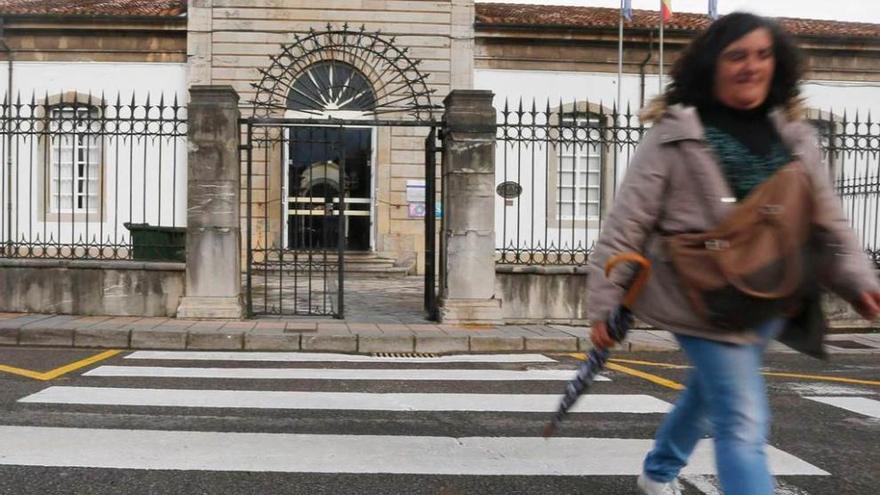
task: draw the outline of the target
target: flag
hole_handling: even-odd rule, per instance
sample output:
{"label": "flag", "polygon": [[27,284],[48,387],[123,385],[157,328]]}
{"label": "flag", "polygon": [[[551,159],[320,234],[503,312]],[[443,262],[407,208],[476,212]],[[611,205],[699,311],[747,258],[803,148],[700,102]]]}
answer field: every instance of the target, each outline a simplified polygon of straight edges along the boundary
{"label": "flag", "polygon": [[627,21],[632,21],[633,15],[632,4],[631,0],[623,0],[622,15]]}
{"label": "flag", "polygon": [[668,22],[672,17],[671,0],[661,0],[661,7],[662,17],[664,22]]}
{"label": "flag", "polygon": [[719,15],[718,16],[717,0],[708,0],[708,16],[713,20],[718,19]]}

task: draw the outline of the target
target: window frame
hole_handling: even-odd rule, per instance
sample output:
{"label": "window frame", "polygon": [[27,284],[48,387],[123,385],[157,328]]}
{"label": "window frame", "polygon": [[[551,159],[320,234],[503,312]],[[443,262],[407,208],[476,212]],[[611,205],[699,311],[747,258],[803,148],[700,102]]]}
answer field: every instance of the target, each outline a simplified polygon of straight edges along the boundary
{"label": "window frame", "polygon": [[[599,133],[600,140],[589,140],[572,143],[563,143],[560,135],[556,140],[547,140],[551,150],[548,154],[547,203],[546,222],[549,227],[566,228],[585,227],[589,229],[598,229],[607,210],[605,198],[609,190],[608,180],[614,172],[609,172],[609,166],[614,162],[610,155],[609,134],[613,121],[612,114],[601,106],[584,102],[554,108],[548,125],[559,128],[561,134],[566,118],[576,115],[579,120],[583,118],[595,121],[595,125],[584,126],[588,136],[593,136],[595,132]],[[561,178],[564,173],[575,173],[573,206],[575,215],[569,218],[565,217],[560,218]],[[587,176],[582,188],[584,193],[585,216],[579,217],[577,210],[579,203],[577,194],[578,188],[578,176],[581,172]],[[562,159],[572,157],[572,170],[562,171]],[[599,157],[597,171],[590,168],[590,157]],[[580,171],[577,166],[581,158],[585,158],[586,168]],[[590,189],[598,191],[598,198],[591,200],[589,194]],[[597,206],[596,216],[589,215],[591,203]],[[595,184],[588,179],[594,172],[599,182]]]}
{"label": "window frame", "polygon": [[[42,105],[43,115],[39,116],[43,123],[38,145],[39,155],[38,169],[39,173],[38,197],[40,218],[47,222],[105,222],[107,218],[106,197],[104,189],[106,168],[106,140],[101,124],[103,104],[101,100],[74,92],[50,96]],[[76,154],[78,137],[86,136],[85,140],[94,139],[96,145],[82,149],[90,148],[94,150],[94,158],[88,150],[84,169],[95,171],[95,176],[91,176],[88,171],[82,178],[88,189],[88,194],[83,193],[83,198],[95,197],[94,207],[88,209],[70,208],[70,204],[62,204],[55,210],[53,203],[58,197],[58,191],[54,189],[56,181],[60,183],[65,181],[64,166],[58,178],[58,166],[59,148],[68,136],[75,142],[67,148],[70,152],[70,172],[67,185],[78,176],[77,171],[78,160]],[[69,118],[58,119],[55,115],[55,111],[64,111],[65,107],[76,112],[84,110],[88,113],[84,124],[90,128],[83,132],[74,128],[69,132],[64,132],[63,122],[72,122]],[[70,191],[63,191],[59,200],[70,201]],[[75,117],[72,121],[78,127],[79,118]],[[77,191],[73,190],[73,199],[77,198]],[[94,129],[96,122],[99,127]],[[65,148],[61,148],[62,155]]]}

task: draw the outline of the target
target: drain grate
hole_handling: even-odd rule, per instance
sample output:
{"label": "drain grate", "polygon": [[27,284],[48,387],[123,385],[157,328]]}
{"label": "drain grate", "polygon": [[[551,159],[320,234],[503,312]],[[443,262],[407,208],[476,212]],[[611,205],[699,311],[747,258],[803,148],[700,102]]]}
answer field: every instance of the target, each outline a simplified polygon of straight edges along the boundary
{"label": "drain grate", "polygon": [[830,346],[847,349],[874,349],[876,348],[862,343],[850,340],[830,340],[826,343]]}
{"label": "drain grate", "polygon": [[382,353],[373,353],[371,356],[381,358],[440,358],[439,354],[433,353],[417,353],[413,352],[409,353],[392,353],[384,352]]}

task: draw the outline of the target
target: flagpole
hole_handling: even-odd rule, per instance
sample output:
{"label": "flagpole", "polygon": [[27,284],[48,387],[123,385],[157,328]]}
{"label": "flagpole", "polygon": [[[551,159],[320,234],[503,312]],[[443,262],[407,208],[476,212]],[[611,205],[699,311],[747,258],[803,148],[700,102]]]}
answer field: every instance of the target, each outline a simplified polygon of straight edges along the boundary
{"label": "flagpole", "polygon": [[623,61],[623,14],[624,0],[621,0],[619,18],[619,33],[618,56],[618,66],[617,89],[617,108],[619,112],[622,105],[622,89],[621,87],[622,83]]}
{"label": "flagpole", "polygon": [[664,56],[664,28],[665,20],[664,22],[663,4],[662,0],[660,2],[660,35],[659,46],[660,44],[659,53],[659,90],[661,95],[663,93],[664,81],[664,62],[663,64]]}

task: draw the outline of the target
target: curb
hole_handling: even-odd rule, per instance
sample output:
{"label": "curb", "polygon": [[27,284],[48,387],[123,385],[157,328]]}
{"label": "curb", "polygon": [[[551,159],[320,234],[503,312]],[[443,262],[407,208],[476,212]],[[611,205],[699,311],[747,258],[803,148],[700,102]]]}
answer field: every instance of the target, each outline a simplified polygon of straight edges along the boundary
{"label": "curb", "polygon": [[[20,346],[173,350],[282,351],[305,351],[370,354],[375,353],[431,353],[440,354],[463,353],[536,352],[570,353],[589,351],[592,347],[588,339],[566,336],[453,335],[434,333],[428,335],[394,334],[316,334],[312,332],[293,332],[257,330],[250,331],[228,330],[213,331],[166,328],[136,329],[76,329],[25,328],[18,330],[0,330],[0,346]],[[631,342],[622,347],[624,351],[676,351],[676,346],[653,343],[649,345]]]}
{"label": "curb", "polygon": [[[400,331],[379,332],[367,329],[362,333],[338,330],[323,332],[310,328],[292,331],[279,328],[230,328],[214,329],[185,325],[162,325],[152,328],[139,328],[135,326],[116,328],[53,326],[35,323],[21,328],[0,325],[0,346],[18,346],[117,349],[191,350],[206,351],[299,351],[367,354],[378,353],[420,353],[443,354],[466,353],[507,353],[528,352],[569,353],[586,352],[593,348],[589,339],[560,331],[557,335],[546,330],[523,336],[521,330],[511,329],[507,333],[502,329],[492,333],[470,330],[426,331],[413,334]],[[675,352],[680,350],[672,337],[663,332],[635,330],[616,352]],[[828,342],[833,353],[880,353],[880,338],[867,339],[862,343],[866,348],[842,348],[834,346],[834,340],[839,340],[841,334],[835,334]],[[787,348],[771,346],[767,352],[792,352]],[[859,341],[859,334],[853,334],[849,340]]]}

